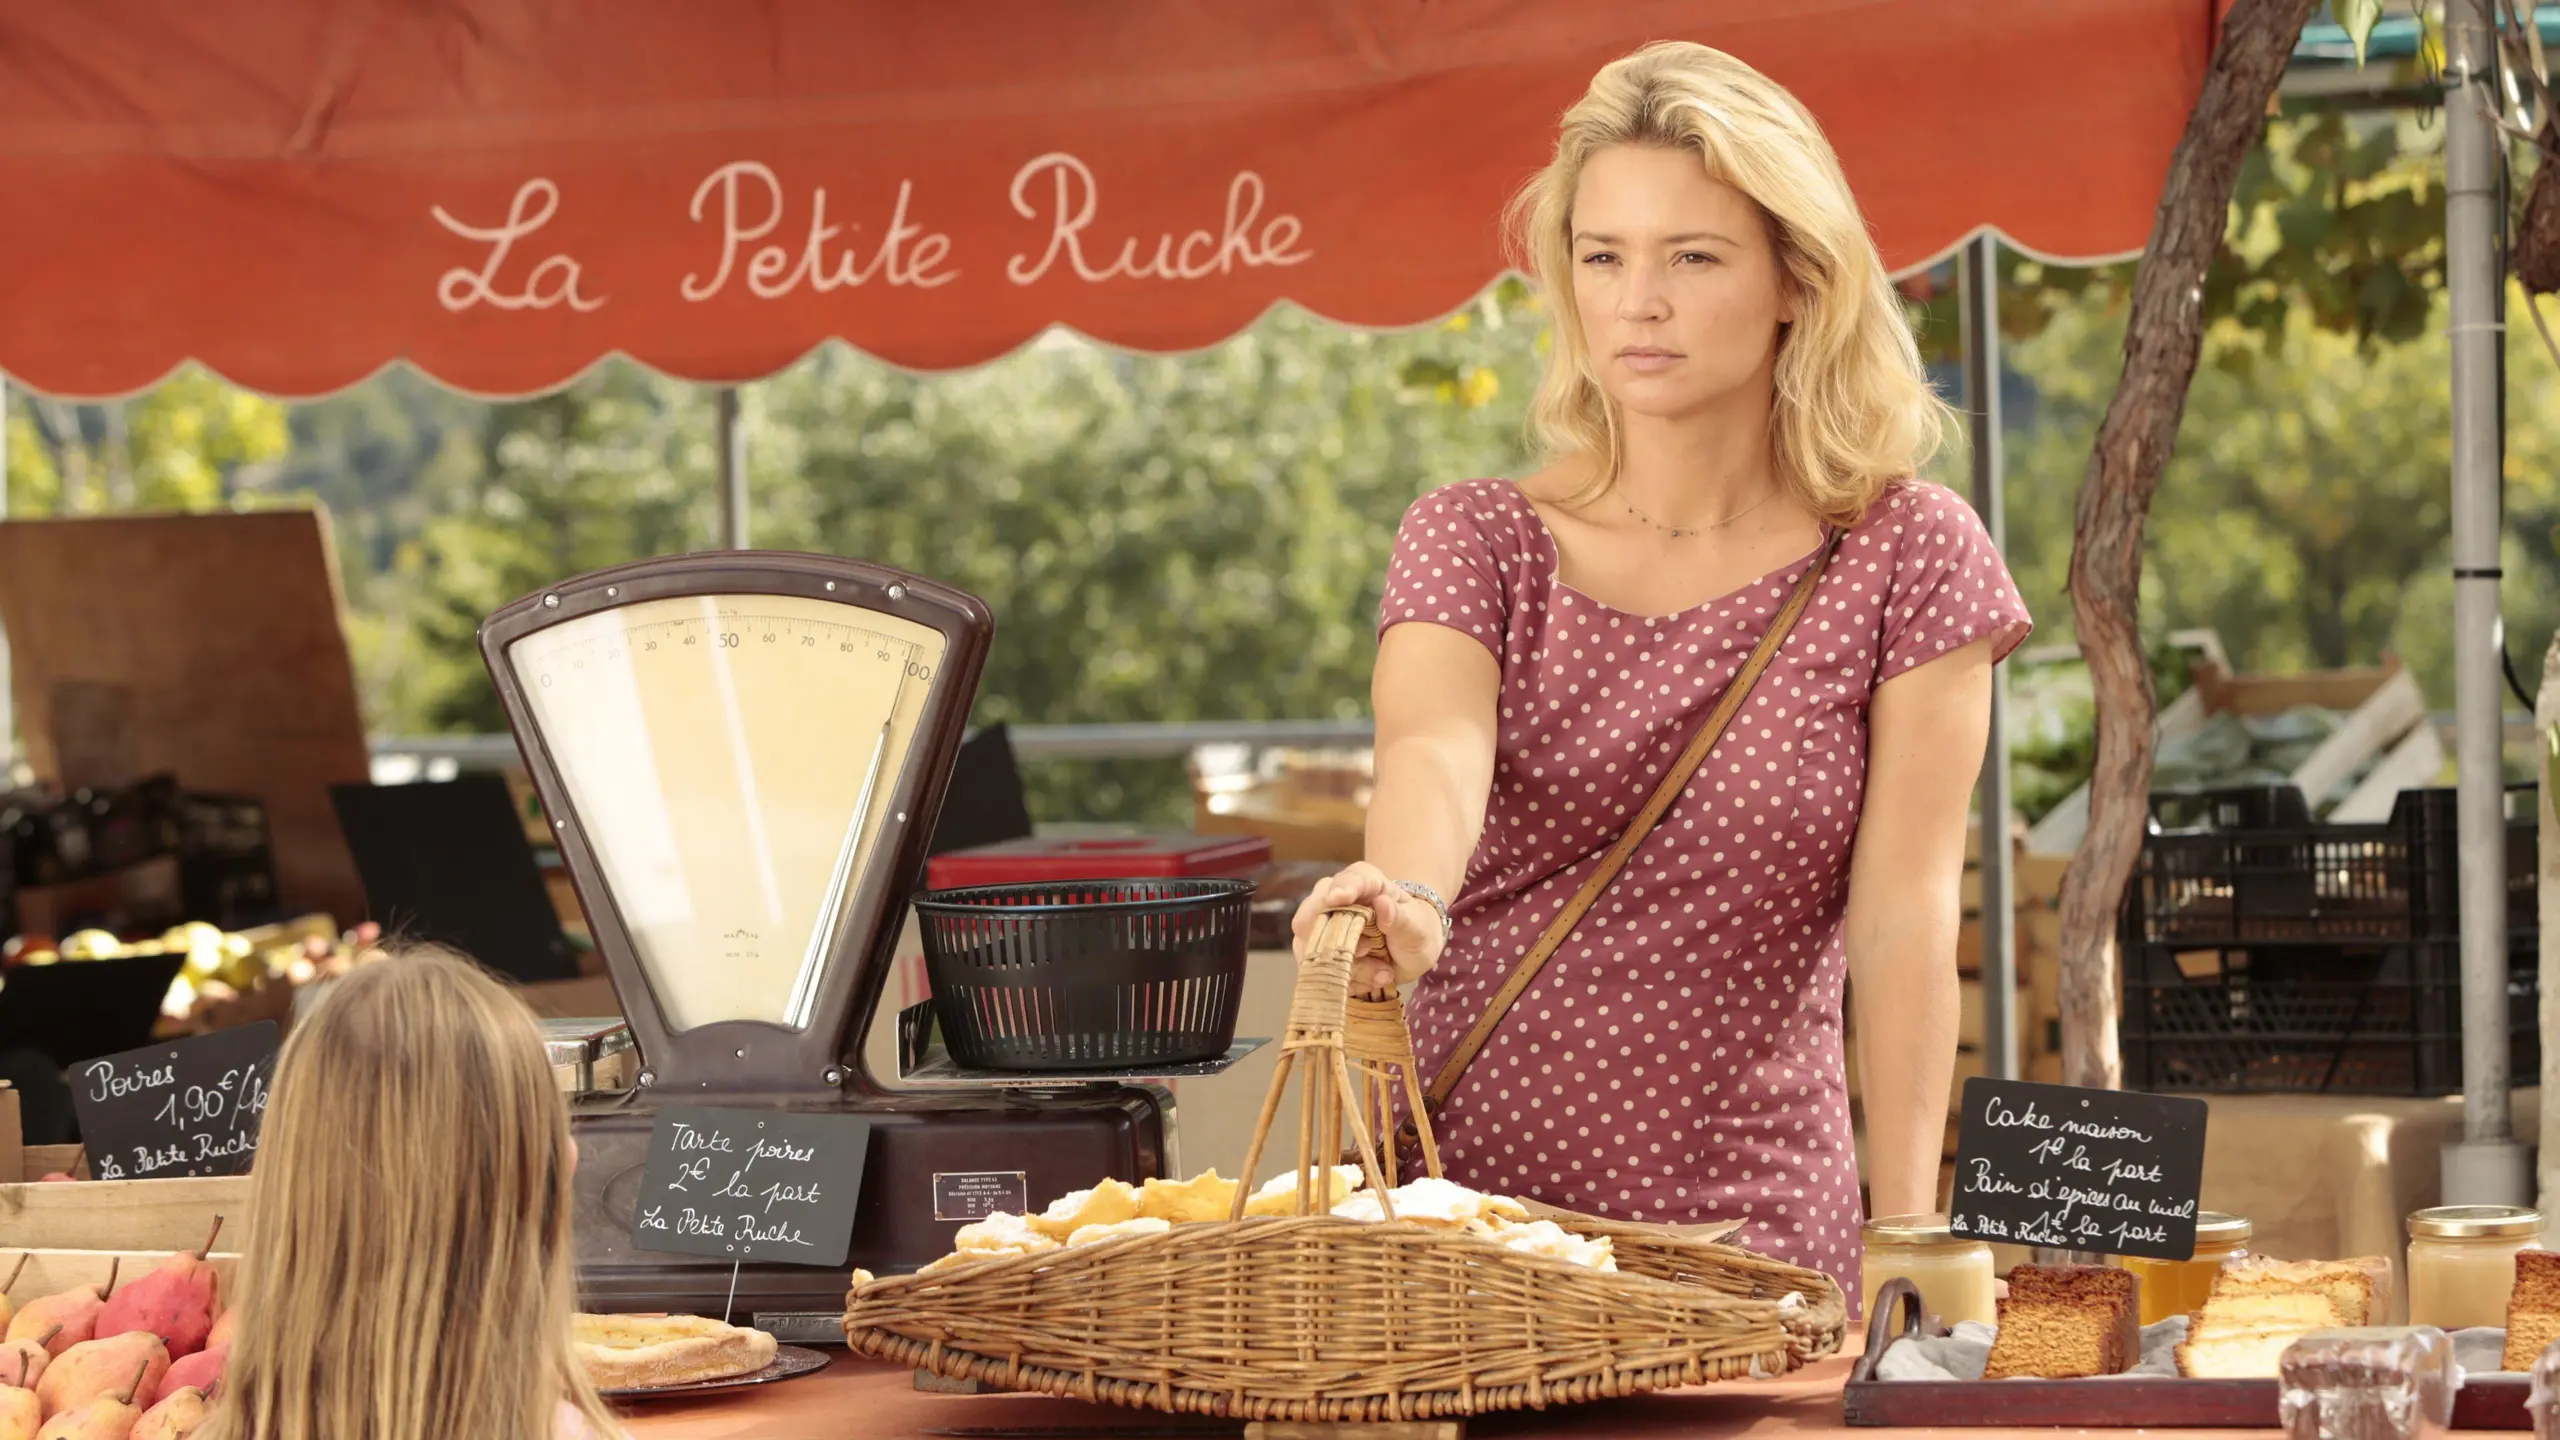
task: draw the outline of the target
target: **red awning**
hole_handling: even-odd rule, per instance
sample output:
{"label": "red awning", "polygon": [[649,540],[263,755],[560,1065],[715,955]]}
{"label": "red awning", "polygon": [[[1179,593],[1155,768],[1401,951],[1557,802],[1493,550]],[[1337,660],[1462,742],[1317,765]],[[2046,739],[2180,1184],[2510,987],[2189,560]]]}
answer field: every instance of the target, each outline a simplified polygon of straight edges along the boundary
{"label": "red awning", "polygon": [[460,389],[491,394],[543,390],[616,351],[690,380],[735,381],[772,373],[831,336],[909,368],[958,368],[1003,354],[1054,322],[1122,347],[1161,352],[1214,344],[1284,299],[1346,324],[1404,326],[1457,308],[1500,273],[1499,207],[1546,153],[1555,120],[1599,65],[1649,39],[1692,38],[1738,53],[1793,88],[1825,122],[1893,266],[1918,266],[1986,224],[2036,253],[2081,260],[2138,250],[2210,50],[2214,0],[773,0],[266,0],[240,7],[190,0],[25,0],[0,12],[0,369],[43,391],[86,398],[134,391],[189,357],[273,395],[326,393],[401,359]]}

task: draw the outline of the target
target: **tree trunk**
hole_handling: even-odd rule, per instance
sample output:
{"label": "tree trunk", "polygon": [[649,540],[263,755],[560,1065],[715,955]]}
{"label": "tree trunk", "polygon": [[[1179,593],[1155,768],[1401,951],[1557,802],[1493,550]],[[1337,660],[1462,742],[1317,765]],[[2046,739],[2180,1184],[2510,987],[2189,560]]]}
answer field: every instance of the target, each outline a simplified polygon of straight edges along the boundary
{"label": "tree trunk", "polygon": [[2319,0],[2237,0],[2228,13],[2190,120],[2171,162],[2154,231],[2134,279],[2123,375],[2108,407],[2078,499],[2070,580],[2079,645],[2091,671],[2098,720],[2087,835],[2066,874],[2060,899],[2060,999],[2065,1083],[2113,1089],[2120,1084],[2116,914],[2143,840],[2154,748],[2155,697],[2136,614],[2145,517],[2173,445],[2201,345],[2203,287],[2208,268],[2219,252],[2238,171],[2255,144],[2290,53]]}

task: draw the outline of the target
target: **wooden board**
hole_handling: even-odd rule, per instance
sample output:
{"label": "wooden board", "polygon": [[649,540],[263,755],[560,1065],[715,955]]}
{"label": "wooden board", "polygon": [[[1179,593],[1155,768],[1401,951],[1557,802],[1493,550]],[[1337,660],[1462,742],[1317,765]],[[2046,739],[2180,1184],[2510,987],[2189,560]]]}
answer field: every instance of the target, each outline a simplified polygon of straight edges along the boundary
{"label": "wooden board", "polygon": [[[1905,1280],[1893,1280],[1879,1292],[1864,1347],[1843,1390],[1843,1418],[1848,1425],[1864,1427],[1979,1428],[2271,1429],[2279,1425],[2277,1380],[2228,1380],[2140,1377],[2071,1380],[1901,1381],[1878,1379],[1877,1368],[1889,1347],[1920,1337],[1924,1329],[1916,1294]],[[2524,1374],[2500,1373],[2467,1377],[2455,1400],[2454,1429],[2531,1431],[2534,1427],[2525,1405],[2531,1385]]]}
{"label": "wooden board", "polygon": [[1297,1420],[1255,1420],[1244,1428],[1244,1440],[1457,1440],[1468,1432],[1465,1420],[1348,1420],[1332,1426]]}
{"label": "wooden board", "polygon": [[365,914],[361,886],[329,803],[330,784],[368,780],[370,763],[341,617],[342,603],[324,515],[305,510],[256,513],[74,518],[0,522],[0,627],[8,635],[13,695],[30,762],[40,777],[73,786],[171,772],[187,790],[258,797],[268,807],[282,897],[287,905],[348,918]]}
{"label": "wooden board", "polygon": [[[112,1274],[118,1287],[151,1272],[179,1252],[158,1250],[35,1249],[23,1252],[10,1248],[0,1248],[0,1281],[18,1267],[21,1252],[28,1256],[25,1267],[5,1292],[13,1307],[85,1284],[103,1284]],[[235,1294],[234,1280],[241,1255],[235,1250],[218,1250],[206,1258],[221,1280],[221,1295]]]}
{"label": "wooden board", "polygon": [[203,1246],[216,1214],[224,1216],[223,1248],[236,1248],[246,1237],[250,1215],[250,1178],[228,1177],[0,1184],[0,1246],[87,1250],[193,1250]]}

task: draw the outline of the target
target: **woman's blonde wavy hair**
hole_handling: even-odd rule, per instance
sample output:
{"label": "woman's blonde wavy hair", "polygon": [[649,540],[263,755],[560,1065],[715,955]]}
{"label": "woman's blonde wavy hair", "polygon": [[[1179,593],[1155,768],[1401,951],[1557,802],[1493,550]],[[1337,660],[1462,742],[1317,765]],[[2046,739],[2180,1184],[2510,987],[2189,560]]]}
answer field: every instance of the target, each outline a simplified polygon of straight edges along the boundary
{"label": "woman's blonde wavy hair", "polygon": [[1927,383],[1909,320],[1830,146],[1811,114],[1786,90],[1737,58],[1693,42],[1654,43],[1604,67],[1563,119],[1553,159],[1514,199],[1509,218],[1516,248],[1553,307],[1555,341],[1529,416],[1533,440],[1552,458],[1581,454],[1597,460],[1596,475],[1566,503],[1586,503],[1614,484],[1624,459],[1620,418],[1588,355],[1574,289],[1573,204],[1585,165],[1601,149],[1628,144],[1696,153],[1709,176],[1740,191],[1761,209],[1799,306],[1797,321],[1780,333],[1771,444],[1778,474],[1811,510],[1834,524],[1852,524],[1889,483],[1915,474],[1940,445],[1951,412]]}
{"label": "woman's blonde wavy hair", "polygon": [[239,1328],[200,1440],[543,1440],[564,1434],[564,1404],[595,1438],[622,1434],[572,1356],[571,1143],[566,1113],[531,1011],[503,985],[451,951],[412,946],[340,977],[294,1027],[280,1057],[253,1171],[252,1226],[240,1268]]}

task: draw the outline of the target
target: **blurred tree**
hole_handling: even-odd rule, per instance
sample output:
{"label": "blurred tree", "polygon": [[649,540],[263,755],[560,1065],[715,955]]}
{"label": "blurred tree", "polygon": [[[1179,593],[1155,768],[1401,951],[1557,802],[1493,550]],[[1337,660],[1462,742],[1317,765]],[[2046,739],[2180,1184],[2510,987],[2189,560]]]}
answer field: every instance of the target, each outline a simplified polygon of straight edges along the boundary
{"label": "blurred tree", "polygon": [[12,390],[8,411],[10,513],[14,516],[99,513],[123,510],[194,510],[220,507],[229,497],[225,486],[236,471],[283,454],[289,443],[285,408],[189,364],[139,397],[96,405],[73,405]]}

